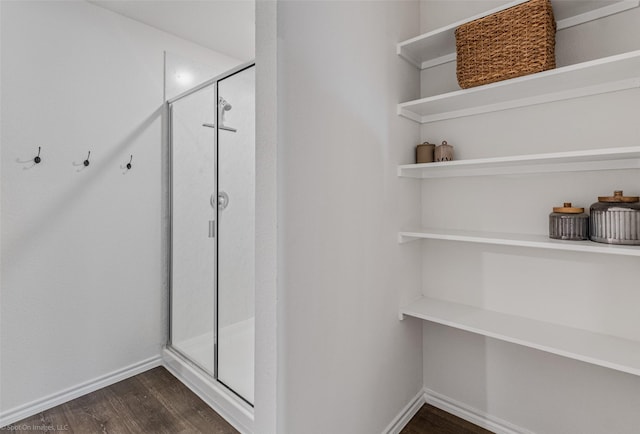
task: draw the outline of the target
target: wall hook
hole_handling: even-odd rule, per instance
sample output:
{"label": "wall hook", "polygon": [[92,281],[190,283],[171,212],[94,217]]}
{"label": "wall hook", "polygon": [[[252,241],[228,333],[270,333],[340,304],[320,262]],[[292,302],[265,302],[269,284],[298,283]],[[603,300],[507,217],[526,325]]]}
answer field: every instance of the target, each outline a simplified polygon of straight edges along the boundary
{"label": "wall hook", "polygon": [[128,162],[126,166],[127,170],[130,170],[132,167],[132,155],[131,155],[129,163]]}
{"label": "wall hook", "polygon": [[38,149],[38,154],[33,160],[35,164],[39,164],[42,161],[40,155],[41,149],[40,145]]}
{"label": "wall hook", "polygon": [[90,165],[89,156],[90,158],[90,154],[91,150],[90,152],[89,150],[87,158],[83,163],[85,167]]}

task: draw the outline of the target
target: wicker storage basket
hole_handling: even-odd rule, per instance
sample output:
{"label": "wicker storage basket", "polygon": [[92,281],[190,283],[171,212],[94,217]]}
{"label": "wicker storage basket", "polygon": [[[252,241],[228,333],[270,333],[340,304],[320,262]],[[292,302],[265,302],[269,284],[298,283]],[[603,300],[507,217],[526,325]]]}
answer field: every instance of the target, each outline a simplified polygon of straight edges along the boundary
{"label": "wicker storage basket", "polygon": [[459,26],[455,31],[457,55],[457,78],[459,84],[463,89],[543,71],[555,68],[555,38],[556,26],[550,0],[531,0],[499,12]]}

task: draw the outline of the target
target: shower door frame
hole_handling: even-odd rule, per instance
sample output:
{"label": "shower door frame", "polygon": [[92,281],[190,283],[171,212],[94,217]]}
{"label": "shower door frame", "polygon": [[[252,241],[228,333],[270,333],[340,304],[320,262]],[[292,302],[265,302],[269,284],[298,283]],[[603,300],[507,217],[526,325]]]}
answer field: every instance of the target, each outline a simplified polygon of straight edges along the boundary
{"label": "shower door frame", "polygon": [[168,116],[167,131],[169,155],[168,168],[169,219],[168,236],[168,260],[167,264],[168,288],[168,339],[167,346],[190,364],[207,376],[223,386],[234,395],[253,408],[254,404],[248,401],[231,387],[218,379],[218,339],[219,317],[218,283],[219,275],[218,270],[219,226],[219,209],[216,202],[214,209],[215,213],[214,236],[215,240],[214,287],[214,359],[213,373],[173,346],[172,341],[172,333],[173,267],[173,227],[174,223],[173,212],[173,151],[174,147],[173,140],[173,104],[181,99],[197,92],[210,86],[214,86],[214,100],[216,111],[214,145],[215,165],[214,163],[215,193],[216,201],[219,192],[218,187],[218,149],[220,117],[218,88],[219,82],[245,70],[255,66],[255,59],[241,64],[178,95],[166,101],[166,112]]}

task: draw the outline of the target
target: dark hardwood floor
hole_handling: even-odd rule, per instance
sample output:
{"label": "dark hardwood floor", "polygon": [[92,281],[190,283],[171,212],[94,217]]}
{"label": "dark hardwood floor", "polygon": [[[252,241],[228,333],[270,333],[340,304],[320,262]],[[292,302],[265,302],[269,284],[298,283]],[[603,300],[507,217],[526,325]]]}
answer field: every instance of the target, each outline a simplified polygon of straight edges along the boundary
{"label": "dark hardwood floor", "polygon": [[22,433],[101,434],[232,434],[239,433],[218,414],[162,367],[159,367],[86,395],[11,425],[3,430]]}
{"label": "dark hardwood floor", "polygon": [[399,434],[491,434],[491,431],[484,429],[428,404],[425,404]]}
{"label": "dark hardwood floor", "polygon": [[[146,372],[94,392],[0,429],[0,431],[40,434],[44,432],[60,434],[234,434],[239,433],[218,414],[161,366]],[[424,405],[400,434],[484,434],[490,432],[429,405]],[[326,433],[330,434],[350,434],[348,433]]]}

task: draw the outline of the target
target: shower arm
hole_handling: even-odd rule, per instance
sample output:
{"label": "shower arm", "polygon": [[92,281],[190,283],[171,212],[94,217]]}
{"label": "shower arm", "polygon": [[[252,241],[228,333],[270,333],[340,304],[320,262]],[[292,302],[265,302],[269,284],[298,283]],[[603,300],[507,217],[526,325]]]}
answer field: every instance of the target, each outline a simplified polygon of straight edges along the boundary
{"label": "shower arm", "polygon": [[[219,129],[228,131],[233,132],[237,132],[237,129],[231,127],[223,126],[225,125],[220,125]],[[215,124],[209,123],[203,123],[202,126],[205,127],[212,128],[216,128]]]}

